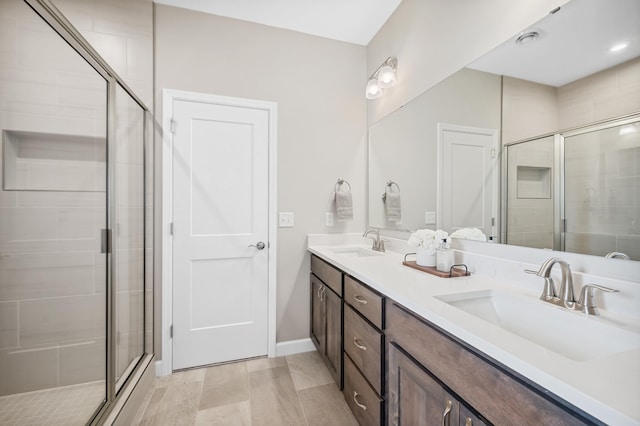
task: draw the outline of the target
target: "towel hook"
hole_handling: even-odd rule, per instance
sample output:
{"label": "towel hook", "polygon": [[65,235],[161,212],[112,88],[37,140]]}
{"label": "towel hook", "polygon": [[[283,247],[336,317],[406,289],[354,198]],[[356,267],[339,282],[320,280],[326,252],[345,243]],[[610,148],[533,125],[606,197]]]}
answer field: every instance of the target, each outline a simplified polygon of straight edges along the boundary
{"label": "towel hook", "polygon": [[338,179],[334,187],[334,191],[337,192],[338,192],[339,188],[344,184],[346,184],[348,188],[348,192],[351,192],[351,187],[348,181],[345,180],[340,178],[341,179]]}

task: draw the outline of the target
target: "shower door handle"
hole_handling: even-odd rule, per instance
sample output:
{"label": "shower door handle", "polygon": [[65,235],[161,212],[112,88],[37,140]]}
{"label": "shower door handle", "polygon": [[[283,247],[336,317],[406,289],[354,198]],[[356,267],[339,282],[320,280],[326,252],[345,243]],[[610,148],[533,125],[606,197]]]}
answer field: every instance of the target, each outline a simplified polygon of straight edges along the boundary
{"label": "shower door handle", "polygon": [[111,230],[109,229],[101,229],[101,253],[106,254],[106,253],[110,253],[111,243]]}

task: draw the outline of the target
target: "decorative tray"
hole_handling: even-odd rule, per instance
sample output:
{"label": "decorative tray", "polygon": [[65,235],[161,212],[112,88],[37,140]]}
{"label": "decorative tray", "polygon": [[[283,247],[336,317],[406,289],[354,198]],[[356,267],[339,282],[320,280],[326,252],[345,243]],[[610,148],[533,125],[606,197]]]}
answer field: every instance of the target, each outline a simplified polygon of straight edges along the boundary
{"label": "decorative tray", "polygon": [[[407,256],[416,253],[408,253],[405,255],[405,259],[402,263],[406,266],[443,278],[451,278],[458,277],[467,276],[471,275],[466,265],[462,264],[456,264],[452,266],[448,272],[443,272],[436,269],[436,267],[429,267],[425,266],[417,265],[416,261],[410,261],[406,260]],[[460,269],[459,267],[463,267],[465,269]]]}

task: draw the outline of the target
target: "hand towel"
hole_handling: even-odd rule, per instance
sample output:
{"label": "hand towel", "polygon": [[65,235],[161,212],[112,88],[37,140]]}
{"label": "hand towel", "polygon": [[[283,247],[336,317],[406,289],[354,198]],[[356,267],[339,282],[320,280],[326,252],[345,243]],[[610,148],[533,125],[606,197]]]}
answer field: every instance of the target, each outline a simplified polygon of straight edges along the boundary
{"label": "hand towel", "polygon": [[399,192],[387,192],[385,198],[385,207],[386,217],[387,221],[400,222],[401,220],[401,198]]}
{"label": "hand towel", "polygon": [[335,196],[336,214],[338,220],[343,221],[352,220],[353,216],[352,193],[344,191],[336,191]]}

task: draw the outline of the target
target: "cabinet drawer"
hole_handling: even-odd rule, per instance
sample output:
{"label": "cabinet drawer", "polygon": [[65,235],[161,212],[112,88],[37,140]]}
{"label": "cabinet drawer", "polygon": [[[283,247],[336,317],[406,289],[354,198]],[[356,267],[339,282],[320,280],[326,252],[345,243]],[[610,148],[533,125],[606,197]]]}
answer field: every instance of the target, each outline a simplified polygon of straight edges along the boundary
{"label": "cabinet drawer", "polygon": [[383,297],[351,277],[345,275],[345,289],[344,300],[359,312],[379,329],[383,330]]}
{"label": "cabinet drawer", "polygon": [[389,343],[395,343],[404,349],[423,366],[490,422],[494,424],[529,425],[583,425],[592,423],[582,416],[575,407],[567,408],[573,411],[567,411],[559,405],[543,397],[520,380],[515,379],[516,373],[508,372],[507,368],[495,368],[495,360],[490,360],[491,365],[487,360],[433,327],[426,321],[391,301],[387,301],[387,327],[385,331]]}
{"label": "cabinet drawer", "polygon": [[312,254],[311,259],[311,272],[319,278],[339,296],[342,297],[342,272],[318,257]]}
{"label": "cabinet drawer", "polygon": [[354,363],[377,392],[380,396],[382,393],[382,373],[381,375],[382,361],[383,335],[363,319],[350,307],[347,304],[344,309],[344,349]]}
{"label": "cabinet drawer", "polygon": [[344,356],[344,396],[346,401],[358,422],[362,426],[372,426],[381,424],[381,418],[383,402],[378,396],[352,362],[348,356]]}

